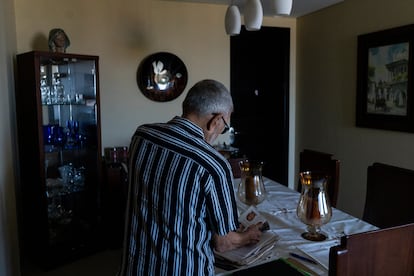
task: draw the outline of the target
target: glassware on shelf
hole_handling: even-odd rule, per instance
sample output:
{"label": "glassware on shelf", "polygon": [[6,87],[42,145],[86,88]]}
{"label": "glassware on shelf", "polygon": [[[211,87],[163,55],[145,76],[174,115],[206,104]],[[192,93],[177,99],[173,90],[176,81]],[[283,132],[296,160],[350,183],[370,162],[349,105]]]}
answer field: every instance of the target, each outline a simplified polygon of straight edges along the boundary
{"label": "glassware on shelf", "polygon": [[43,126],[44,144],[47,145],[53,145],[54,143],[54,125],[52,125],[48,124],[50,125],[45,125]]}
{"label": "glassware on shelf", "polygon": [[75,169],[74,171],[74,175],[73,182],[74,182],[73,191],[77,192],[80,191],[84,190],[85,180],[85,167],[81,166],[81,167]]}
{"label": "glassware on shelf", "polygon": [[302,233],[302,237],[308,240],[315,241],[322,241],[326,239],[326,236],[321,231],[320,227],[329,222],[332,216],[332,210],[326,188],[327,182],[329,177],[323,173],[307,171],[300,173],[300,180],[302,187],[301,194],[297,208],[297,216],[303,223],[307,225],[307,232]]}
{"label": "glassware on shelf", "polygon": [[45,149],[48,152],[59,150],[63,148],[68,150],[73,149],[78,149],[83,148],[86,144],[87,140],[87,136],[80,132],[80,125],[79,121],[75,120],[68,120],[66,123],[66,128],[62,127],[57,124],[49,124],[43,126],[43,138]]}
{"label": "glassware on shelf", "polygon": [[83,94],[79,93],[76,93],[75,96],[75,103],[78,104],[85,104],[85,102]]}
{"label": "glassware on shelf", "polygon": [[60,125],[55,125],[54,128],[54,133],[55,141],[54,145],[57,147],[63,147],[66,141],[66,138],[64,132],[63,127],[59,126]]}
{"label": "glassware on shelf", "polygon": [[49,124],[43,126],[43,137],[45,149],[48,153],[55,150],[63,146],[66,140],[63,132],[63,128],[61,127],[57,124]]}
{"label": "glassware on shelf", "polygon": [[42,104],[48,104],[48,102],[50,99],[50,88],[47,84],[47,79],[46,66],[40,66],[40,82],[41,100]]}
{"label": "glassware on shelf", "polygon": [[60,74],[58,73],[54,73],[53,82],[52,88],[53,92],[54,99],[52,99],[52,103],[61,104],[65,103],[66,99],[65,98],[64,86],[61,81],[60,78]]}
{"label": "glassware on shelf", "polygon": [[74,168],[73,166],[70,162],[69,164],[61,166],[58,168],[60,175],[61,178],[66,191],[69,192],[70,192],[71,188],[72,184],[73,186]]}
{"label": "glassware on shelf", "polygon": [[75,168],[72,163],[67,163],[69,164],[61,166],[58,168],[60,175],[64,188],[64,190],[68,193],[79,192],[83,190],[84,190],[85,178],[85,167],[83,166]]}
{"label": "glassware on shelf", "polygon": [[79,143],[79,121],[75,120],[68,120],[66,126],[67,126],[66,135],[66,139],[65,148],[70,149],[72,149],[78,147]]}
{"label": "glassware on shelf", "polygon": [[239,199],[244,203],[248,205],[257,205],[261,203],[266,197],[266,193],[262,173],[263,165],[263,161],[241,160],[239,164],[241,172],[241,181],[239,185],[237,194]]}

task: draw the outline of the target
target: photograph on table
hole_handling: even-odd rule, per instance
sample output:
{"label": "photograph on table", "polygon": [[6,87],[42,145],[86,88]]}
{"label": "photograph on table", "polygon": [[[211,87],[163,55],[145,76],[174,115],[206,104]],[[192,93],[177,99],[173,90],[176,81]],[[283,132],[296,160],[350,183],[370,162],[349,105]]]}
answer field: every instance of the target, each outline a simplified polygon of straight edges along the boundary
{"label": "photograph on table", "polygon": [[261,222],[262,224],[261,229],[262,231],[269,230],[269,225],[265,218],[259,212],[256,207],[252,206],[250,206],[245,212],[240,215],[239,220],[245,230],[246,229],[250,226]]}

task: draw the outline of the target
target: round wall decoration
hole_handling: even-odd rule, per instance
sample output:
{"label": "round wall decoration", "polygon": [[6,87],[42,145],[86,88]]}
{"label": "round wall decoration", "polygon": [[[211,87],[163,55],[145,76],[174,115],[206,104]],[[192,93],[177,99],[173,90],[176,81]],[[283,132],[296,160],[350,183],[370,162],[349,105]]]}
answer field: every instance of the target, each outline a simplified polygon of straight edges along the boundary
{"label": "round wall decoration", "polygon": [[139,64],[137,72],[137,84],[142,93],[148,98],[155,101],[164,102],[173,100],[179,96],[184,90],[186,86],[188,77],[185,65],[182,60],[172,53],[164,52],[158,52],[148,56]]}

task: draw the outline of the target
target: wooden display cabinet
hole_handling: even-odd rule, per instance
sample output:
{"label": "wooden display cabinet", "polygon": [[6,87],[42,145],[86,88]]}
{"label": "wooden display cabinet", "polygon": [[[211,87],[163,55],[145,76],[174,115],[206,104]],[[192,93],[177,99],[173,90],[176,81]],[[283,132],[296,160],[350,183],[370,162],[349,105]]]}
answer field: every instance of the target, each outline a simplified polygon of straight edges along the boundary
{"label": "wooden display cabinet", "polygon": [[23,260],[33,260],[44,268],[51,268],[94,252],[104,247],[100,198],[102,163],[99,94],[98,56],[34,51],[17,55],[16,96],[20,175],[18,191],[18,202],[20,238]]}

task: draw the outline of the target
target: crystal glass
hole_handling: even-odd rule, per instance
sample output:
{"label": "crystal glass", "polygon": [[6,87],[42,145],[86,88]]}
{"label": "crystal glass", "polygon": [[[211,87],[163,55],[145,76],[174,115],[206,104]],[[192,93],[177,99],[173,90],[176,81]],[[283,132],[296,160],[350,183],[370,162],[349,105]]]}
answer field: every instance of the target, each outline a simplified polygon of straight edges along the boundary
{"label": "crystal glass", "polygon": [[302,188],[300,199],[297,208],[297,216],[303,223],[307,225],[307,232],[303,233],[302,237],[308,240],[315,241],[322,241],[326,239],[326,237],[320,230],[321,226],[329,222],[332,216],[332,210],[326,188],[328,178],[325,174],[317,172],[306,171],[300,173],[300,180]]}
{"label": "crystal glass", "polygon": [[266,197],[266,193],[262,173],[263,165],[263,161],[257,161],[241,160],[239,164],[241,172],[241,182],[239,183],[238,190],[237,194],[239,199],[244,203],[248,205],[257,205],[263,201]]}

